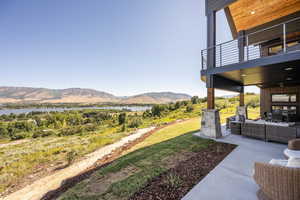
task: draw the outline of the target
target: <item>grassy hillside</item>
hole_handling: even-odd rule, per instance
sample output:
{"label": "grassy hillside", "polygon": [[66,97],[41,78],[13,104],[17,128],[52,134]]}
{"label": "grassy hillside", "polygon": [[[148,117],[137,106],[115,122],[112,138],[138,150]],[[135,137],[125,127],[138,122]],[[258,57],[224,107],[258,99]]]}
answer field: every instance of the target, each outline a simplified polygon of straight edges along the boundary
{"label": "grassy hillside", "polygon": [[[14,190],[15,185],[23,184],[39,176],[43,176],[48,172],[67,163],[71,152],[73,156],[72,160],[80,159],[84,155],[93,151],[105,145],[112,143],[129,134],[137,128],[141,128],[148,127],[153,125],[157,126],[178,120],[189,119],[188,121],[172,126],[168,129],[164,129],[151,136],[145,141],[137,146],[133,150],[161,142],[191,131],[199,130],[200,125],[201,110],[206,107],[206,103],[199,99],[195,102],[190,101],[154,106],[151,110],[143,112],[127,112],[105,111],[86,110],[80,111],[70,111],[62,113],[37,113],[32,115],[12,116],[7,117],[2,116],[0,120],[0,153],[0,183],[0,193],[7,193]],[[220,110],[221,122],[225,123],[226,117],[234,115],[238,103],[237,98],[232,98],[226,99],[220,98],[216,100],[216,105]],[[246,103],[249,104],[249,115],[252,119],[259,117],[258,95],[246,95]],[[20,143],[5,146],[1,146],[1,143],[7,143],[10,139],[20,139],[20,135],[24,138]],[[121,124],[122,120],[121,114],[125,116],[125,120]]]}

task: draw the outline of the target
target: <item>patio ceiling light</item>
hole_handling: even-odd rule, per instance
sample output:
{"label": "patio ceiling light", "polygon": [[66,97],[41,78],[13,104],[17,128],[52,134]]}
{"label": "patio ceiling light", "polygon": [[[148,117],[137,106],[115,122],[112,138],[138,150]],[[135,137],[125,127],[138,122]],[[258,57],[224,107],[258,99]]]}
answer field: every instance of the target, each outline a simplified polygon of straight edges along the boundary
{"label": "patio ceiling light", "polygon": [[253,9],[250,13],[252,14],[250,15],[254,15],[255,13],[255,11]]}
{"label": "patio ceiling light", "polygon": [[245,77],[247,75],[245,74],[241,74],[242,77]]}
{"label": "patio ceiling light", "polygon": [[287,77],[286,80],[289,81],[293,79],[291,77]]}
{"label": "patio ceiling light", "polygon": [[290,71],[294,69],[292,67],[288,67],[283,70]]}

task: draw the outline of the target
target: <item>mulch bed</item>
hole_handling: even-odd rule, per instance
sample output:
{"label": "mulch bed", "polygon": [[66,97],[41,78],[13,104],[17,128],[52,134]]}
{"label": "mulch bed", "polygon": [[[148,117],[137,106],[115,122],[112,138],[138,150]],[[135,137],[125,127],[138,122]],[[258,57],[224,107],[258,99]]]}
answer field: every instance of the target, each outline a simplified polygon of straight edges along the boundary
{"label": "mulch bed", "polygon": [[195,155],[189,158],[185,161],[179,163],[173,168],[164,173],[148,182],[146,186],[129,198],[131,200],[178,200],[180,199],[191,190],[193,186],[197,184],[202,179],[216,166],[236,147],[235,145],[223,143],[214,143],[207,148],[202,150]]}
{"label": "mulch bed", "polygon": [[120,147],[111,152],[109,155],[105,156],[101,159],[98,160],[93,166],[76,176],[63,181],[63,182],[60,187],[55,190],[51,191],[50,191],[44,195],[44,197],[40,200],[49,200],[58,198],[61,194],[65,192],[70,188],[74,186],[78,183],[88,178],[96,171],[107,166],[122,155],[122,153],[130,149],[137,144],[143,141],[148,137],[159,130],[171,125],[172,125],[178,122],[176,121],[158,127],[140,137],[135,140],[131,141]]}

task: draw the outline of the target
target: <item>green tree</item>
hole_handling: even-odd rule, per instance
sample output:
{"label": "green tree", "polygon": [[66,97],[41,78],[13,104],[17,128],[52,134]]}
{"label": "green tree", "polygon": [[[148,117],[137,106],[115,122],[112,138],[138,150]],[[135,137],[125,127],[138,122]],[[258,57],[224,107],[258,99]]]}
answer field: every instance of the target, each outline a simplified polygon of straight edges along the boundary
{"label": "green tree", "polygon": [[125,124],[126,122],[126,113],[120,113],[118,117],[118,121],[119,125]]}
{"label": "green tree", "polygon": [[175,109],[179,109],[180,108],[182,104],[181,101],[177,101],[175,104]]}
{"label": "green tree", "polygon": [[191,99],[192,104],[197,104],[199,101],[199,97],[197,96],[193,96]]}
{"label": "green tree", "polygon": [[165,105],[161,105],[157,104],[158,105],[154,105],[151,110],[153,116],[158,116],[159,118],[166,109],[166,106]]}

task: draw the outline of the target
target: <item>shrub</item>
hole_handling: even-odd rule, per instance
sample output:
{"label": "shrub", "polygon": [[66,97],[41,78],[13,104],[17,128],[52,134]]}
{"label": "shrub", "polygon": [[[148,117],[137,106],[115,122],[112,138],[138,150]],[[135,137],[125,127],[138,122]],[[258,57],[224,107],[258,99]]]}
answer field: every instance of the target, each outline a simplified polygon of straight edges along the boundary
{"label": "shrub", "polygon": [[152,114],[150,110],[148,108],[147,110],[143,112],[143,118],[148,118],[152,116]]}
{"label": "shrub", "polygon": [[75,159],[77,155],[77,153],[73,150],[72,150],[66,154],[66,160],[68,165],[72,164],[72,163]]}
{"label": "shrub", "polygon": [[187,104],[186,111],[187,112],[192,112],[194,110],[193,106],[189,104],[188,106]]}
{"label": "shrub", "polygon": [[142,120],[138,117],[134,117],[130,122],[128,125],[130,128],[137,128],[142,124]]}
{"label": "shrub", "polygon": [[247,104],[247,106],[254,108],[259,107],[260,106],[260,102],[258,98],[253,98],[255,99],[251,99]]}
{"label": "shrub", "polygon": [[51,135],[55,135],[55,132],[52,130],[41,130],[34,132],[32,136],[32,138],[42,137],[46,137]]}
{"label": "shrub", "polygon": [[23,139],[27,137],[27,133],[25,132],[12,132],[14,133],[10,133],[9,136],[11,140],[16,140]]}
{"label": "shrub", "polygon": [[64,128],[60,130],[58,135],[61,136],[68,136],[77,134],[82,132],[83,131],[83,127],[79,126],[75,127]]}

